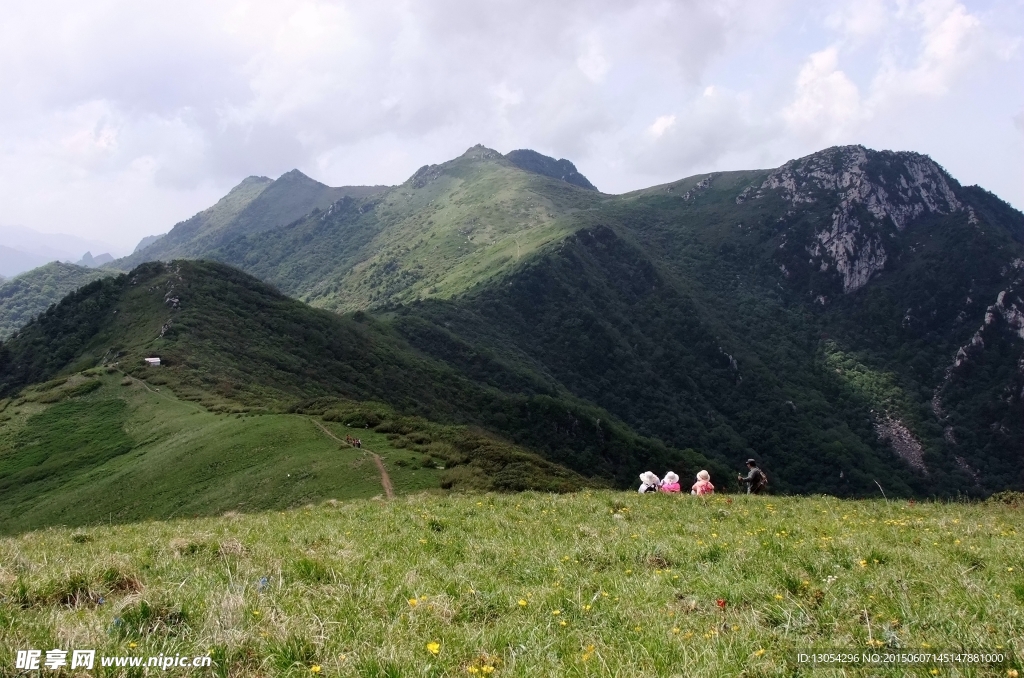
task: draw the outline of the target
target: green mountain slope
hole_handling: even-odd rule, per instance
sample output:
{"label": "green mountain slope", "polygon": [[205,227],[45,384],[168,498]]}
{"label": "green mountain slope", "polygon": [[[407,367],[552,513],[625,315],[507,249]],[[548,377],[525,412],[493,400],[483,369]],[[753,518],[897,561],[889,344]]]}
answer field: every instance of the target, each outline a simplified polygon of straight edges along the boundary
{"label": "green mountain slope", "polygon": [[[78,383],[82,374],[100,368],[145,381],[152,389],[168,389],[184,404],[191,402],[213,419],[201,419],[210,459],[223,447],[214,419],[236,415],[278,416],[299,414],[364,427],[388,436],[394,446],[417,451],[420,462],[446,467],[438,482],[442,487],[569,489],[587,484],[630,483],[636,467],[673,467],[688,475],[709,462],[691,451],[675,450],[635,434],[608,413],[574,397],[542,376],[481,360],[482,374],[466,374],[412,349],[389,325],[362,313],[345,318],[292,300],[245,274],[221,264],[181,261],[145,264],[126,275],[96,281],[65,298],[0,347],[0,397],[4,407],[16,411],[27,402],[58,403],[92,393]],[[48,505],[39,518],[58,515],[31,485],[46,468],[59,469],[53,496],[67,496],[97,465],[129,453],[147,428],[123,418],[131,405],[109,405],[109,432],[92,434],[86,426],[81,446],[63,433],[37,449],[30,445],[34,437],[14,432],[14,424],[0,423],[10,444],[0,455],[10,465],[0,471],[12,502],[38,501]],[[49,417],[79,431],[74,412]],[[189,444],[191,433],[166,449],[172,457]],[[227,483],[234,471],[214,465],[212,474]],[[146,367],[142,358],[160,356],[161,367]],[[155,488],[169,481],[155,472]],[[77,473],[76,454],[88,460]],[[284,444],[275,454],[291,455]],[[159,468],[169,473],[173,462]]]}
{"label": "green mountain slope", "polygon": [[[434,424],[420,418],[399,416],[383,404],[337,403],[328,418],[299,414],[225,415],[177,398],[169,388],[154,386],[111,369],[97,368],[24,391],[16,401],[0,400],[0,532],[11,533],[53,524],[76,525],[114,521],[119,522],[283,508],[326,500],[383,496],[382,477],[371,455],[378,454],[396,494],[451,488],[517,490],[524,477],[533,477],[537,488],[560,491],[586,486],[589,481],[496,438],[456,426]],[[338,442],[350,434],[362,439],[359,449]],[[360,423],[374,419],[390,422],[379,431]],[[345,417],[353,426],[329,420]]]}
{"label": "green mountain slope", "polygon": [[[490,149],[475,147],[451,162],[423,167],[404,184],[367,197],[346,197],[286,225],[234,237],[201,254],[246,270],[293,297],[351,316],[316,313],[222,267],[186,265],[136,273],[166,277],[124,297],[154,305],[141,339],[129,349],[112,340],[127,330],[93,327],[102,314],[55,311],[45,327],[8,347],[8,390],[124,351],[136,365],[145,352],[168,356],[175,392],[217,408],[220,399],[247,407],[280,408],[321,398],[373,399],[434,420],[483,426],[576,471],[626,484],[648,466],[709,464],[719,477],[751,455],[763,460],[775,491],[862,495],[984,494],[1006,488],[1023,488],[1024,304],[1024,215],[979,188],[963,187],[926,156],[843,147],[824,150],[773,170],[715,173],[612,197],[518,165]],[[99,288],[67,309],[107,304]],[[186,301],[189,290],[200,293],[201,305]],[[690,447],[703,456],[677,456]]]}
{"label": "green mountain slope", "polygon": [[32,318],[59,301],[70,292],[94,280],[110,275],[111,273],[59,262],[51,262],[6,281],[0,281],[0,342],[12,335]]}
{"label": "green mountain slope", "polygon": [[178,224],[165,235],[138,249],[131,255],[113,263],[112,267],[126,271],[144,261],[165,260],[181,257],[200,257],[225,242],[239,236],[268,230],[291,222],[315,210],[322,210],[345,196],[363,198],[379,192],[386,187],[367,186],[329,187],[306,176],[297,170],[291,170],[275,180],[253,176],[244,180],[215,205]]}
{"label": "green mountain slope", "polygon": [[505,155],[505,158],[521,169],[534,172],[560,180],[586,189],[597,190],[589,180],[579,172],[573,163],[565,159],[556,160],[529,149],[522,149],[512,151]]}
{"label": "green mountain slope", "polygon": [[[236,265],[315,305],[342,310],[403,308],[391,319],[410,342],[461,371],[476,371],[475,356],[487,356],[489,374],[532,374],[610,411],[638,431],[677,446],[695,446],[726,464],[737,465],[750,453],[763,457],[781,490],[874,493],[883,479],[894,493],[980,493],[1024,485],[1019,454],[1024,438],[1020,416],[1020,301],[1015,295],[1022,258],[1020,213],[977,188],[964,188],[926,156],[849,147],[830,149],[772,170],[708,174],[622,196],[605,196],[520,167],[495,152],[477,146],[455,161],[423,168],[406,183],[370,200],[348,200],[282,229],[234,240],[210,255]],[[984,343],[984,358],[959,359]],[[982,325],[993,337],[972,339]]]}
{"label": "green mountain slope", "polygon": [[421,168],[406,183],[365,200],[345,199],[290,226],[240,238],[204,255],[235,265],[314,305],[337,310],[352,310],[429,297],[451,297],[490,280],[525,260],[540,248],[557,242],[574,230],[573,214],[598,207],[608,197],[535,172],[521,170],[495,151],[478,146],[453,161]]}

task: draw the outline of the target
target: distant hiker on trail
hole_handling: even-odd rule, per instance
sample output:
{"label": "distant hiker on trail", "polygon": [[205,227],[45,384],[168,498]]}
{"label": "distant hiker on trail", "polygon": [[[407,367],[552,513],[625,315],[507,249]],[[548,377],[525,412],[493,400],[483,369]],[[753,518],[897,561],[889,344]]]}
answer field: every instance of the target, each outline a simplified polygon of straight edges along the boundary
{"label": "distant hiker on trail", "polygon": [[741,483],[746,485],[747,494],[762,494],[767,488],[768,483],[766,474],[757,466],[755,459],[748,459],[746,463],[748,470],[747,475],[738,474],[738,479]]}
{"label": "distant hiker on trail", "polygon": [[361,439],[355,438],[353,444],[356,448],[361,448]]}
{"label": "distant hiker on trail", "polygon": [[670,493],[679,493],[681,489],[679,482],[679,477],[676,473],[669,471],[666,474],[659,489],[661,492]]}
{"label": "distant hiker on trail", "polygon": [[640,475],[641,484],[638,490],[640,494],[651,492],[657,492],[659,487],[661,486],[661,482],[657,476],[649,471],[641,474]]}
{"label": "distant hiker on trail", "polygon": [[714,486],[710,481],[710,473],[706,470],[701,470],[697,475],[697,479],[691,489],[691,495],[702,496],[714,493]]}

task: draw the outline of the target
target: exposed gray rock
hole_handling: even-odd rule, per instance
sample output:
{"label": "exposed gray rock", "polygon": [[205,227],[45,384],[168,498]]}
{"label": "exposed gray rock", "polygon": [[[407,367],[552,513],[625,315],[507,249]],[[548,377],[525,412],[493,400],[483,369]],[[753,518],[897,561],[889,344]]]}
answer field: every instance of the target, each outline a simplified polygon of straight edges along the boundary
{"label": "exposed gray rock", "polygon": [[909,465],[925,474],[929,473],[923,461],[923,448],[921,443],[903,422],[902,420],[887,413],[875,421],[874,427],[879,439],[888,443],[897,454]]}
{"label": "exposed gray rock", "polygon": [[[822,258],[821,270],[827,270],[830,261],[841,278],[845,293],[852,292],[864,286],[873,275],[884,268],[889,256],[883,241],[885,236],[902,231],[915,219],[924,214],[950,214],[965,209],[953,190],[953,181],[940,166],[926,156],[920,154],[870,151],[860,145],[833,148],[789,162],[770,173],[759,188],[748,187],[736,199],[737,203],[765,197],[768,192],[773,192],[796,207],[803,208],[815,204],[835,204],[829,224],[818,229],[807,249],[813,258]],[[968,217],[976,219],[971,211]]]}

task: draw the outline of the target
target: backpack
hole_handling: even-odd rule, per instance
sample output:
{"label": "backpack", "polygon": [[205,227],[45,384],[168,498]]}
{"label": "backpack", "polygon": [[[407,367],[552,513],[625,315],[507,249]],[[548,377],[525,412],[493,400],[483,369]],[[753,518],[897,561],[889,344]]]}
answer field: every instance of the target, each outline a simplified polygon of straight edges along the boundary
{"label": "backpack", "polygon": [[762,469],[758,468],[758,477],[755,489],[760,492],[765,490],[768,485],[768,480],[766,475]]}

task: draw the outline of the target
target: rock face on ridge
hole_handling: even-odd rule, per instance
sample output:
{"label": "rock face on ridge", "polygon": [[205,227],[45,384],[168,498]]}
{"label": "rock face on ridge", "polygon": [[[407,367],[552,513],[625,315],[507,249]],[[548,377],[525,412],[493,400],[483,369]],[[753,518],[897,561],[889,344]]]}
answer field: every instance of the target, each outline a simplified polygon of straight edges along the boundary
{"label": "rock face on ridge", "polygon": [[[883,269],[891,253],[886,242],[920,216],[928,214],[944,215],[965,210],[954,189],[960,186],[936,163],[926,156],[910,152],[869,151],[860,145],[830,148],[806,157],[790,161],[770,173],[758,188],[748,187],[737,198],[737,203],[764,198],[771,194],[788,203],[795,212],[809,211],[816,207],[832,210],[827,223],[817,224],[810,242],[804,243],[804,248],[810,259],[822,272],[832,269],[840,276],[844,293],[853,292],[863,287],[874,274]],[[969,219],[975,220],[971,211]]]}
{"label": "rock face on ridge", "polygon": [[504,157],[519,168],[564,181],[570,184],[589,190],[597,191],[596,187],[583,175],[579,172],[573,163],[565,159],[555,159],[528,149],[522,149],[509,152]]}

